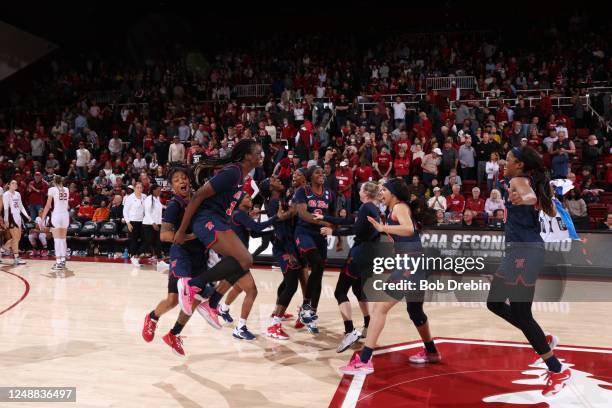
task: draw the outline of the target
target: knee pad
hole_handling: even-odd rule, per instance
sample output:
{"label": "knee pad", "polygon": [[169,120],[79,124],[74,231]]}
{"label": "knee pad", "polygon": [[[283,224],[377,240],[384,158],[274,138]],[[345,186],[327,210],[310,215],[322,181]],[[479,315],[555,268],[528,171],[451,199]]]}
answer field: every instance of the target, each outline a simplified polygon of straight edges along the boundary
{"label": "knee pad", "polygon": [[407,310],[410,318],[415,326],[419,327],[427,322],[427,317],[423,310],[423,303],[419,302],[408,302],[407,306]]}

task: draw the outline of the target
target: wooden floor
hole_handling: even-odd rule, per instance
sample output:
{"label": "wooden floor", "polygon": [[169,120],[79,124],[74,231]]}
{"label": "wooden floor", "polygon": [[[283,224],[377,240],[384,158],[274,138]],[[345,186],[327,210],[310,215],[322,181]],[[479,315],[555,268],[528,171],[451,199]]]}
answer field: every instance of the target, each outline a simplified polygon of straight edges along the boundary
{"label": "wooden floor", "polygon": [[[229,327],[216,331],[197,314],[184,330],[186,359],[175,357],[161,339],[174,322],[179,310],[173,310],[161,318],[153,343],[145,343],[140,334],[144,317],[166,293],[167,276],[147,267],[137,270],[129,265],[110,263],[69,262],[66,278],[60,278],[50,271],[51,262],[39,260],[17,267],[3,265],[0,269],[0,313],[23,298],[26,285],[19,275],[29,283],[29,294],[12,308],[0,314],[0,386],[76,386],[78,407],[327,407],[342,377],[336,369],[350,357],[350,350],[340,355],[334,351],[344,329],[333,294],[337,273],[326,273],[319,311],[321,334],[316,337],[287,327],[291,339],[287,341],[270,340],[263,335],[275,300],[275,294],[281,275],[278,269],[254,269],[254,274],[259,290],[259,295],[249,321],[249,328],[259,336],[256,341],[248,343],[233,339]],[[611,303],[566,303],[535,306],[535,315],[545,330],[556,333],[566,345],[612,347]],[[483,304],[438,303],[425,305],[435,336],[516,341],[524,341],[519,332],[489,313]],[[410,341],[419,338],[401,305],[396,307],[387,323],[380,345]],[[598,283],[595,287],[610,291],[612,283]],[[362,322],[358,309],[354,308],[356,322]],[[239,300],[232,310],[234,316],[238,315]],[[294,299],[291,310],[294,314],[298,299]],[[46,405],[22,403],[20,407]]]}

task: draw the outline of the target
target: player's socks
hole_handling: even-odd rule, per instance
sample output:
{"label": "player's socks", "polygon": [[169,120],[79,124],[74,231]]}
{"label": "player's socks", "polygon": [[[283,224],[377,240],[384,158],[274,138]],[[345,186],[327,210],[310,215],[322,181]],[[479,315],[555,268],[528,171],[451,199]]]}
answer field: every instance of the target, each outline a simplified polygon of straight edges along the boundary
{"label": "player's socks", "polygon": [[543,361],[545,362],[547,366],[549,371],[556,373],[560,373],[562,369],[562,366],[558,359],[554,355]]}
{"label": "player's socks", "polygon": [[169,332],[175,336],[179,335],[184,327],[185,326],[181,324],[177,321],[174,326]]}
{"label": "player's socks", "polygon": [[246,319],[240,318],[238,323],[237,328],[239,329],[244,328],[242,327],[246,326],[246,322],[247,323]]}
{"label": "player's socks", "polygon": [[220,304],[219,302],[219,307],[221,311],[225,312],[229,311],[230,308],[229,305],[226,304],[222,302]]}
{"label": "player's socks", "polygon": [[369,315],[365,315],[363,319],[364,319],[364,327],[367,328],[368,328],[370,320],[370,316]]}
{"label": "player's socks", "polygon": [[273,316],[272,317],[272,325],[276,325],[281,323],[283,319],[281,318],[283,317],[275,315]]}
{"label": "player's socks", "polygon": [[159,316],[156,315],[154,310],[150,312],[149,317],[150,317],[152,321],[153,320],[157,322],[159,320]]}
{"label": "player's socks", "polygon": [[430,342],[424,342],[425,348],[428,354],[429,353],[437,353],[437,349],[433,341],[428,341]]}
{"label": "player's socks", "polygon": [[351,320],[346,320],[344,321],[345,333],[349,333],[353,332],[354,328],[353,321]]}
{"label": "player's socks", "polygon": [[360,357],[361,361],[364,363],[366,363],[371,360],[373,349],[369,347],[365,346],[362,351]]}

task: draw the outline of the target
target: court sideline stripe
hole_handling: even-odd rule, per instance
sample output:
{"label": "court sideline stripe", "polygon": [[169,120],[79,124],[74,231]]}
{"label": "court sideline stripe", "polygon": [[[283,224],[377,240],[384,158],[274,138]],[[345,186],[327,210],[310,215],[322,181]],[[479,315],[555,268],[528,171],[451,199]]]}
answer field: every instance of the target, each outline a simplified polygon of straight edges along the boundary
{"label": "court sideline stripe", "polygon": [[25,285],[25,289],[21,297],[14,303],[7,308],[1,311],[0,310],[0,315],[1,315],[7,312],[12,309],[25,299],[28,295],[30,290],[30,285],[28,281],[23,277],[14,273],[7,271],[3,269],[0,269],[0,271],[1,271],[14,276],[20,279],[24,284]]}
{"label": "court sideline stripe", "polygon": [[[355,407],[359,399],[366,375],[354,375],[348,389],[341,407],[348,408]],[[531,345],[522,343],[475,340],[470,340],[446,338],[436,338],[436,343],[439,344],[445,343],[464,344],[493,345],[505,347],[526,348],[532,347]],[[373,351],[374,355],[386,354],[392,352],[405,350],[418,347],[420,343],[418,340],[413,343],[406,343],[395,346],[387,347]],[[608,349],[577,347],[559,346],[554,349],[559,350],[586,352],[590,352],[602,354],[612,354],[612,350]]]}

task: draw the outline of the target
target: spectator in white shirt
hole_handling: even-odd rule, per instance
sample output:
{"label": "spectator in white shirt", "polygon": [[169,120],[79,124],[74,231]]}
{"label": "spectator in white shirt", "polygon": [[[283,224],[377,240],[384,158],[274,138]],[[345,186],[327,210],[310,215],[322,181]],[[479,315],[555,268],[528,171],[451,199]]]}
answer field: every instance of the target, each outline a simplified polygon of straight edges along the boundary
{"label": "spectator in white shirt", "polygon": [[485,202],[485,211],[490,217],[493,216],[495,211],[500,209],[503,210],[505,209],[505,205],[500,193],[498,189],[492,189],[489,197]]}
{"label": "spectator in white shirt", "polygon": [[86,180],[88,173],[88,166],[92,157],[90,152],[86,149],[83,141],[79,142],[79,147],[76,153],[76,165],[77,175],[80,180]]}
{"label": "spectator in white shirt", "polygon": [[161,186],[156,184],[152,188],[151,195],[147,196],[144,201],[144,210],[143,227],[144,241],[143,250],[151,253],[156,260],[163,262],[160,237],[160,228],[162,220],[162,213],[163,207],[159,198],[161,191]]}
{"label": "spectator in white shirt", "polygon": [[142,192],[143,190],[143,186],[141,182],[137,182],[134,187],[134,192],[126,197],[125,199],[123,211],[123,216],[128,228],[130,243],[130,248],[129,248],[132,264],[137,267],[141,266],[139,259],[143,251],[143,227],[142,225],[145,213],[144,204],[146,197]]}
{"label": "spectator in white shirt", "polygon": [[147,166],[146,160],[142,157],[140,152],[136,152],[136,157],[133,162],[133,166],[135,170],[139,173],[143,170],[146,170]]}
{"label": "spectator in white shirt", "polygon": [[108,146],[109,152],[110,150],[111,155],[120,155],[122,151],[123,147],[122,140],[119,138],[117,130],[113,131],[113,136],[110,140]]}
{"label": "spectator in white shirt", "polygon": [[294,118],[296,123],[296,127],[300,127],[304,121],[304,109],[302,106],[301,102],[298,102],[297,106],[293,109]]}
{"label": "spectator in white shirt", "polygon": [[445,211],[446,211],[447,205],[446,199],[445,197],[441,195],[441,189],[438,187],[434,187],[433,192],[434,192],[434,196],[429,199],[427,205],[428,203],[428,207],[436,211],[440,210]]}
{"label": "spectator in white shirt", "polygon": [[173,143],[169,146],[168,161],[170,163],[185,163],[185,147],[180,141],[179,137],[175,136],[173,139]]}
{"label": "spectator in white shirt", "polygon": [[494,186],[495,186],[498,179],[499,169],[499,157],[497,152],[492,152],[490,157],[490,161],[486,162],[485,171],[487,175],[487,191],[491,191]]}
{"label": "spectator in white shirt", "polygon": [[394,117],[395,129],[399,128],[402,124],[405,124],[405,114],[407,109],[405,103],[403,102],[402,101],[400,96],[397,96],[395,101],[393,105]]}

